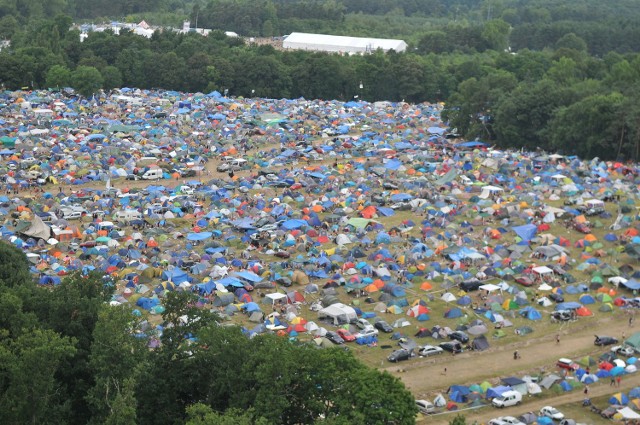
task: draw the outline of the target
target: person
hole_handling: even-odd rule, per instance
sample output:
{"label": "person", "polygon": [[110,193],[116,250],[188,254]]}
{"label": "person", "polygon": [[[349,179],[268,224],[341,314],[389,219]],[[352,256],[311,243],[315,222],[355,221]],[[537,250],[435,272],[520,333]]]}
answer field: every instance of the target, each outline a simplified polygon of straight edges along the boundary
{"label": "person", "polygon": [[611,377],[610,384],[610,386],[615,386],[615,377]]}
{"label": "person", "polygon": [[515,352],[514,350],[513,356],[514,360],[516,360],[520,358],[519,352],[516,350]]}
{"label": "person", "polygon": [[616,379],[617,387],[620,387],[621,379],[621,378],[619,375]]}
{"label": "person", "polygon": [[560,334],[557,334],[556,337],[556,344],[559,344],[560,342]]}
{"label": "person", "polygon": [[587,385],[585,385],[584,391],[584,395],[587,396],[589,391],[589,386]]}
{"label": "person", "polygon": [[630,316],[628,322],[629,327],[632,327],[634,318],[633,316]]}

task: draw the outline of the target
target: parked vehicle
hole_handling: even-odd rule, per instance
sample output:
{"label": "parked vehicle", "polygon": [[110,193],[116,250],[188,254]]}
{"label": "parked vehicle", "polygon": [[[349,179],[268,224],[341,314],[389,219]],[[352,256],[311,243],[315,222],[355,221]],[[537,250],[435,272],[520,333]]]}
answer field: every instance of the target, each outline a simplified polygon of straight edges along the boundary
{"label": "parked vehicle", "polygon": [[418,354],[423,357],[428,357],[434,355],[442,354],[444,350],[443,349],[442,347],[430,345],[425,345],[418,350]]}
{"label": "parked vehicle", "polygon": [[346,342],[350,342],[355,341],[356,337],[347,330],[345,329],[338,329],[337,332],[340,337]]}
{"label": "parked vehicle", "polygon": [[492,405],[496,407],[502,408],[511,406],[518,405],[522,402],[522,394],[517,391],[505,391],[501,396],[497,397],[492,400]]}
{"label": "parked vehicle", "polygon": [[341,338],[339,334],[333,331],[328,331],[325,335],[326,338],[333,343],[337,345],[339,345],[344,344],[344,340]]}
{"label": "parked vehicle", "polygon": [[158,180],[162,178],[163,176],[163,170],[158,168],[154,168],[156,169],[150,169],[145,172],[141,177],[145,180]]}
{"label": "parked vehicle", "polygon": [[570,359],[565,358],[561,358],[557,360],[556,366],[563,369],[571,370],[575,370],[579,369],[580,366],[576,363],[574,362]]}
{"label": "parked vehicle", "polygon": [[525,425],[523,422],[512,416],[503,416],[505,417],[500,417],[492,419],[487,423],[490,425]]}
{"label": "parked vehicle", "polygon": [[617,346],[611,347],[611,352],[616,353],[616,354],[628,357],[635,356],[636,353],[634,348],[630,346],[624,345],[619,345]]}
{"label": "parked vehicle", "polygon": [[393,328],[385,321],[381,320],[378,320],[374,325],[375,328],[381,331],[386,333],[390,333],[393,332]]}
{"label": "parked vehicle", "polygon": [[466,343],[469,342],[469,338],[467,334],[462,331],[455,331],[449,334],[449,338],[453,340],[456,340],[462,343]]}
{"label": "parked vehicle", "polygon": [[435,412],[435,408],[434,404],[429,401],[425,400],[415,400],[416,405],[421,414],[430,414]]}
{"label": "parked vehicle", "polygon": [[560,420],[564,419],[564,414],[557,409],[551,406],[545,406],[539,410],[541,411],[539,412],[540,416],[545,416],[550,418],[554,420]]}
{"label": "parked vehicle", "polygon": [[618,343],[618,339],[608,336],[601,336],[595,335],[594,345],[598,346],[602,346],[613,345]]}
{"label": "parked vehicle", "polygon": [[451,352],[455,354],[463,352],[463,348],[461,343],[458,341],[450,341],[448,342],[443,342],[439,344],[439,347],[446,351]]}
{"label": "parked vehicle", "polygon": [[409,350],[405,349],[398,349],[391,353],[388,357],[388,361],[392,362],[396,362],[408,360],[411,358],[411,353]]}

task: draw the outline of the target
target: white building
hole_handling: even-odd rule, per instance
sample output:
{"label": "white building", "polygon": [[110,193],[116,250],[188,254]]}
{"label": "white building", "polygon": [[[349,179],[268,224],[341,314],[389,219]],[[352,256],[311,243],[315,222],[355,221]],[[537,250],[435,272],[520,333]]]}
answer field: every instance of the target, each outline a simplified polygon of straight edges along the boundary
{"label": "white building", "polygon": [[386,52],[393,49],[397,52],[404,52],[407,47],[407,43],[402,40],[353,37],[339,36],[320,34],[303,33],[293,32],[283,40],[283,48],[288,49],[307,50],[329,52],[336,52],[346,54],[366,54],[375,52],[378,48]]}

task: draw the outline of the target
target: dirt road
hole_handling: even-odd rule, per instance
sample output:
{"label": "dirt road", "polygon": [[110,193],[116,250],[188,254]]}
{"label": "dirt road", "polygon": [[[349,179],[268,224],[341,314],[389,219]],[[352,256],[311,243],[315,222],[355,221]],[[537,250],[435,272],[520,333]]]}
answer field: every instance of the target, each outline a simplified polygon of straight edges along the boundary
{"label": "dirt road", "polygon": [[[607,317],[584,318],[569,325],[560,331],[560,343],[555,343],[555,334],[549,334],[536,337],[535,333],[514,344],[490,349],[480,353],[473,352],[456,355],[445,354],[436,358],[416,359],[401,365],[387,368],[386,370],[399,377],[414,394],[416,398],[432,399],[439,393],[444,393],[449,386],[457,384],[466,385],[488,381],[492,384],[498,384],[500,378],[557,370],[555,363],[559,357],[575,358],[590,355],[596,358],[609,348],[597,347],[593,346],[594,334],[608,335],[621,338],[622,334],[630,335],[634,330],[628,327],[627,315],[620,313]],[[509,410],[488,412],[486,408],[478,411],[464,412],[468,419],[482,421],[500,415],[506,415]],[[513,411],[518,414],[528,411],[538,409],[550,400],[530,404],[525,398],[522,405]],[[592,393],[601,392],[605,394],[614,392],[606,384],[595,384]],[[635,386],[640,385],[640,375],[630,375],[625,381],[625,385]],[[582,401],[583,395],[580,391],[563,395],[569,401],[574,396],[576,401]],[[441,420],[433,421],[440,416],[431,417],[427,423],[447,423],[451,418],[443,415]],[[513,360],[513,353],[517,349],[521,355],[521,360]]]}

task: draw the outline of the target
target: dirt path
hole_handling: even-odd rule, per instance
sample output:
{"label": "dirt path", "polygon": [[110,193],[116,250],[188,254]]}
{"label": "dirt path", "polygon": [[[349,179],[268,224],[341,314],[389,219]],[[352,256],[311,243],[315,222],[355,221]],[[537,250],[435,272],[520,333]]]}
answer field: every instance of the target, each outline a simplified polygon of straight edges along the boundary
{"label": "dirt path", "polygon": [[[542,371],[556,371],[555,362],[560,357],[578,358],[589,354],[596,358],[608,348],[594,347],[593,342],[595,334],[614,336],[620,339],[623,334],[630,335],[635,329],[629,327],[626,313],[617,313],[609,317],[584,318],[577,322],[565,326],[560,331],[560,344],[555,343],[555,334],[548,334],[537,337],[533,334],[519,342],[506,346],[496,347],[480,353],[465,353],[454,356],[447,354],[434,358],[413,360],[399,366],[385,368],[391,373],[399,377],[417,398],[433,399],[437,394],[446,392],[448,387],[455,384],[468,385],[482,382],[486,380],[493,384],[498,384],[500,378],[516,375],[536,374]],[[488,409],[465,412],[468,418],[480,420]],[[521,413],[539,408],[535,403],[530,406],[526,402],[514,410]],[[640,385],[640,376],[631,375],[626,381],[631,385]],[[596,385],[597,391],[612,392],[608,385]],[[576,400],[582,400],[584,394],[575,392],[562,397],[576,397]],[[513,352],[517,349],[521,355],[521,360],[513,360]],[[488,419],[499,415],[497,411],[486,413]],[[449,423],[443,414],[443,422],[434,422],[430,419],[427,423]],[[548,399],[540,403],[549,403]],[[502,414],[506,415],[507,409]]]}
{"label": "dirt path", "polygon": [[[541,408],[547,405],[552,405],[562,410],[560,406],[572,403],[576,403],[581,404],[585,397],[582,391],[576,390],[553,398],[552,400],[546,399],[523,399],[523,404],[503,409],[498,409],[490,406],[474,410],[470,410],[459,412],[467,418],[467,423],[471,424],[474,420],[479,424],[486,423],[493,418],[501,416],[512,416],[517,417],[526,412],[533,412],[537,414]],[[625,392],[636,386],[640,385],[640,378],[636,377],[638,376],[621,381],[620,387],[610,387],[607,379],[591,386],[588,397],[593,398],[604,396],[621,391]],[[455,417],[456,413],[431,416],[419,423],[442,425],[448,424]],[[612,421],[597,417],[585,407],[585,417],[588,413],[590,423],[609,423]],[[605,407],[601,405],[600,408]]]}

